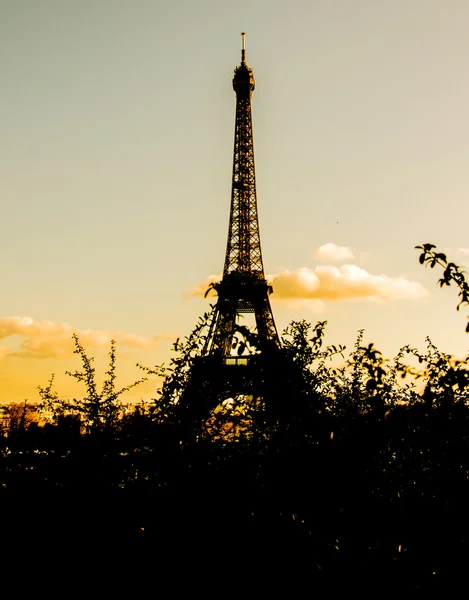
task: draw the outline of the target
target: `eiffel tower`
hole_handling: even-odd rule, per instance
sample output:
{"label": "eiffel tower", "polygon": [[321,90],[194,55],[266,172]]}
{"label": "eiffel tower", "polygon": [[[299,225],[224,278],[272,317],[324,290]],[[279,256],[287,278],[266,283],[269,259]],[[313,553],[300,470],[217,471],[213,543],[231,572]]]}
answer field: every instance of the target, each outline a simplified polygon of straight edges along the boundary
{"label": "eiffel tower", "polygon": [[[253,70],[246,64],[245,33],[242,34],[241,64],[234,70],[233,87],[236,94],[236,108],[231,203],[227,246],[223,274],[221,282],[213,286],[218,296],[208,335],[203,349],[202,356],[221,358],[226,365],[245,365],[249,357],[235,356],[248,346],[244,343],[238,345],[234,339],[235,333],[240,330],[237,325],[238,317],[244,313],[254,313],[256,330],[256,354],[262,353],[267,348],[280,348],[280,343],[270,304],[269,297],[273,290],[266,280],[263,266],[258,219],[251,109],[251,100],[255,85]],[[233,348],[238,347],[235,354]]]}
{"label": "eiffel tower", "polygon": [[[246,64],[245,33],[242,34],[241,64],[234,71],[233,86],[236,96],[236,108],[231,203],[227,246],[222,281],[209,286],[217,291],[218,297],[212,313],[206,339],[199,338],[202,344],[200,354],[191,358],[190,372],[184,383],[184,389],[176,407],[178,421],[191,436],[218,405],[228,399],[250,399],[255,402],[275,397],[279,381],[287,381],[283,355],[269,300],[272,289],[265,277],[262,258],[258,220],[251,110],[251,99],[255,84],[252,69]],[[239,321],[245,313],[251,313],[255,320],[254,332]],[[172,388],[168,386],[169,397],[172,401]],[[203,327],[202,318],[198,326]]]}

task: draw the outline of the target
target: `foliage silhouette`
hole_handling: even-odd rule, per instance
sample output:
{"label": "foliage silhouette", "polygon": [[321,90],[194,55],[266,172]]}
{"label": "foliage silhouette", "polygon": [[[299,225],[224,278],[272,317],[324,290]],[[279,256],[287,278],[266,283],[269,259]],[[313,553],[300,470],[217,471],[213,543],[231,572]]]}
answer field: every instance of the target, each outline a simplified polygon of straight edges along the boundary
{"label": "foliage silhouette", "polygon": [[[414,591],[447,589],[448,577],[462,571],[467,559],[469,484],[469,359],[458,361],[436,348],[429,338],[424,352],[405,345],[393,360],[386,360],[374,345],[366,342],[362,329],[348,356],[343,345],[325,345],[326,322],[293,321],[282,334],[282,352],[263,363],[251,331],[246,335],[259,376],[246,393],[237,393],[231,380],[194,380],[212,313],[201,316],[192,334],[174,343],[174,355],[168,366],[142,367],[146,374],[164,378],[154,400],[131,405],[121,401],[121,393],[143,380],[119,390],[115,388],[116,344],[111,343],[110,363],[103,386],[98,389],[92,360],[75,337],[75,351],[82,362],[82,369],[68,374],[86,385],[84,398],[63,401],[53,388],[53,378],[40,390],[41,404],[6,407],[2,421],[0,495],[5,507],[32,498],[49,506],[67,506],[71,514],[83,516],[86,507],[109,507],[86,517],[89,545],[121,553],[131,547],[135,560],[149,560],[160,567],[198,563],[193,549],[202,540],[213,540],[203,551],[203,561],[216,569],[253,551],[269,562],[269,568],[306,576],[312,582],[330,574],[353,590],[353,576],[361,581],[355,589],[373,588],[370,573],[385,579],[393,589]],[[80,535],[84,518],[70,521],[66,532],[48,523],[47,535],[66,548],[67,540]],[[4,525],[4,542],[32,532],[16,520]],[[111,514],[110,507],[120,515],[117,521]]]}
{"label": "foliage silhouette", "polygon": [[[436,246],[430,243],[426,243],[414,248],[422,251],[419,257],[420,264],[433,268],[438,265],[444,269],[443,274],[438,283],[440,287],[449,286],[454,282],[459,289],[458,293],[460,300],[456,308],[458,310],[463,306],[469,305],[469,284],[466,280],[464,271],[459,266],[452,262],[448,262],[446,255],[436,251]],[[469,332],[469,321],[466,327],[466,332]]]}
{"label": "foliage silhouette", "polygon": [[53,374],[46,387],[38,386],[40,396],[42,401],[39,405],[39,409],[45,413],[49,413],[55,421],[64,416],[71,415],[79,418],[83,426],[87,430],[97,431],[111,428],[117,424],[121,416],[123,409],[120,395],[147,380],[146,376],[129,385],[117,390],[115,386],[116,372],[116,342],[112,339],[109,355],[109,366],[106,372],[107,377],[103,383],[101,391],[98,391],[95,369],[93,365],[94,357],[88,357],[76,334],[72,334],[75,346],[74,353],[78,355],[82,362],[82,369],[66,373],[85,385],[86,394],[83,398],[68,400],[61,399],[53,388],[54,376]]}

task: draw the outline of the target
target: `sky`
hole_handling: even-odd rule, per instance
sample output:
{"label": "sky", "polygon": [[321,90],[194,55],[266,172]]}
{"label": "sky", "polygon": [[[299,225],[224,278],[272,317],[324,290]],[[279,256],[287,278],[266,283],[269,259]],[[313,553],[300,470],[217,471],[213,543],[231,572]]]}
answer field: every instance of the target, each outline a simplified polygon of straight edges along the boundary
{"label": "sky", "polygon": [[[210,303],[202,297],[207,284],[222,272],[229,218],[235,100],[231,79],[240,59],[240,31],[246,31],[247,62],[253,69],[256,82],[252,105],[259,216],[264,268],[275,290],[270,300],[279,332],[292,320],[327,321],[326,342],[352,347],[359,329],[390,359],[406,343],[425,350],[427,335],[443,351],[463,357],[469,350],[465,311],[456,312],[457,289],[438,289],[438,272],[421,267],[415,246],[431,241],[461,267],[469,265],[468,215],[469,167],[469,35],[469,4],[464,0],[239,0],[235,2],[220,0],[0,0],[0,71],[3,77],[0,110],[0,272],[0,402],[39,401],[38,389],[55,373],[57,390],[63,398],[81,394],[76,382],[64,373],[81,368],[71,337],[75,332],[90,356],[94,356],[99,379],[106,369],[110,340],[116,338],[118,382],[125,386],[142,376],[136,362],[151,367],[169,362],[175,338],[188,335]],[[151,380],[124,396],[130,402],[155,397],[158,382]]]}

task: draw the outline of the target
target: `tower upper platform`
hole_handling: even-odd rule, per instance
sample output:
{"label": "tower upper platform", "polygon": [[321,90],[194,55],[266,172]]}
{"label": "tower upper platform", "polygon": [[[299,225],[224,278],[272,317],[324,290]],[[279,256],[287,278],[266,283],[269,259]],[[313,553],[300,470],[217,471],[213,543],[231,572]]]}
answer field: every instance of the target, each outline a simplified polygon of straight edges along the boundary
{"label": "tower upper platform", "polygon": [[245,38],[245,33],[241,33],[242,39],[241,62],[240,66],[236,67],[233,79],[233,88],[237,95],[251,95],[255,87],[255,82],[252,69],[247,65],[246,61]]}

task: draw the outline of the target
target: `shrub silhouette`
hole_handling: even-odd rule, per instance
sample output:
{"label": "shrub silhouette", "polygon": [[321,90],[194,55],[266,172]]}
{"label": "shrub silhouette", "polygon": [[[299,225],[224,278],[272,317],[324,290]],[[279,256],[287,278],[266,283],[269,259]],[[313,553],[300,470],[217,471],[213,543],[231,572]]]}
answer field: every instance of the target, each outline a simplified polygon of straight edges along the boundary
{"label": "shrub silhouette", "polygon": [[[89,542],[102,548],[131,549],[141,559],[147,556],[162,569],[177,557],[177,565],[198,563],[193,548],[203,540],[214,540],[203,551],[203,560],[213,565],[239,560],[252,552],[270,562],[270,567],[317,579],[330,574],[353,590],[353,578],[360,578],[359,590],[373,587],[371,574],[385,579],[390,588],[414,591],[448,589],[449,578],[460,573],[467,559],[469,484],[469,360],[457,360],[436,348],[429,338],[424,352],[405,345],[393,360],[387,360],[360,330],[349,354],[343,345],[325,345],[326,320],[313,325],[304,321],[291,322],[282,335],[283,350],[268,377],[260,377],[250,394],[236,394],[229,384],[218,388],[192,379],[211,314],[206,313],[189,336],[174,343],[174,356],[167,367],[144,368],[145,376],[160,375],[164,380],[152,401],[125,406],[120,394],[142,380],[120,390],[115,389],[115,343],[111,344],[110,364],[104,385],[98,390],[92,360],[75,337],[75,351],[83,367],[70,375],[85,384],[85,398],[63,401],[53,389],[53,379],[42,389],[37,416],[50,422],[28,420],[17,406],[2,428],[0,496],[4,502],[32,497],[45,500],[49,506],[77,504],[76,514],[83,514],[83,506],[108,507],[87,518]],[[461,269],[452,266],[443,280],[458,284],[462,307],[467,302]],[[423,264],[450,266],[432,247],[422,245]],[[5,525],[5,540],[18,535],[18,522]],[[66,537],[57,529],[53,535],[63,544]],[[119,512],[119,520],[112,519],[110,508]]]}
{"label": "shrub silhouette", "polygon": [[73,338],[75,346],[74,353],[78,355],[82,362],[82,370],[65,373],[85,384],[86,394],[83,398],[68,400],[61,399],[53,388],[54,376],[53,374],[46,387],[38,386],[41,401],[39,408],[42,413],[49,414],[55,421],[65,416],[73,416],[79,419],[86,430],[98,431],[112,428],[118,423],[122,415],[123,407],[120,398],[123,393],[137,386],[148,378],[144,377],[133,383],[120,389],[115,389],[116,369],[116,345],[115,340],[111,340],[111,348],[109,354],[109,366],[106,372],[107,377],[103,383],[101,391],[98,390],[93,363],[94,359],[88,356],[77,335],[73,334]]}

